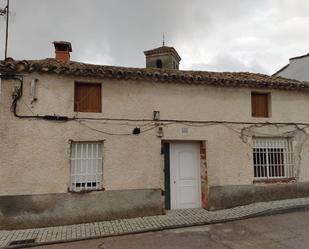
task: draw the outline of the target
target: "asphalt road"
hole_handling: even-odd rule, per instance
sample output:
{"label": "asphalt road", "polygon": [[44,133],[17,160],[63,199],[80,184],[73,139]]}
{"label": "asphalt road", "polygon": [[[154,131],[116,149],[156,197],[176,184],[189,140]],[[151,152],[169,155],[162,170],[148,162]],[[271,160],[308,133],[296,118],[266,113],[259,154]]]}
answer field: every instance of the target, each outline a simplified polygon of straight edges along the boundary
{"label": "asphalt road", "polygon": [[39,247],[34,247],[38,249],[102,249],[195,249],[203,248],[208,249],[280,249],[309,249],[309,211],[298,212],[269,216],[255,218],[225,223],[185,228],[140,234],[106,238],[69,243],[52,245]]}

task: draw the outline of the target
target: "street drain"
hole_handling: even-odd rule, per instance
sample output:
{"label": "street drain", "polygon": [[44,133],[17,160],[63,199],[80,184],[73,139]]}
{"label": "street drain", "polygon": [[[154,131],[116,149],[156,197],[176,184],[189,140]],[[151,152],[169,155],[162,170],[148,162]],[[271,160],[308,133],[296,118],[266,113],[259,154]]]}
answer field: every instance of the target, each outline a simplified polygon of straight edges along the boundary
{"label": "street drain", "polygon": [[17,245],[21,246],[19,245],[26,245],[35,243],[35,239],[28,239],[24,240],[19,240],[13,241],[9,243],[9,246],[13,246]]}

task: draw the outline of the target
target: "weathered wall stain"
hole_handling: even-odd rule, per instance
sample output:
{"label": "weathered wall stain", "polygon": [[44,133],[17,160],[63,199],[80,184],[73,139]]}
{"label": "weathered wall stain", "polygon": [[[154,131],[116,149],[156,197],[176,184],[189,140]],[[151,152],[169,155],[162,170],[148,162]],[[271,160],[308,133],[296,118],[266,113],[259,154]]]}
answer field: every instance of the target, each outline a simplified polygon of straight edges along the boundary
{"label": "weathered wall stain", "polygon": [[4,196],[0,197],[0,229],[17,229],[37,227],[83,223],[104,220],[109,220],[162,214],[161,199],[161,190],[157,189],[150,189],[146,190],[130,190],[106,191],[77,194],[68,193],[64,194],[29,195],[27,196]]}
{"label": "weathered wall stain", "polygon": [[294,182],[292,183],[270,184],[239,185],[223,186],[211,186],[209,192],[209,209],[212,210],[223,209],[238,206],[250,204],[256,202],[260,202],[278,200],[296,198],[309,197],[309,183],[298,183]]}

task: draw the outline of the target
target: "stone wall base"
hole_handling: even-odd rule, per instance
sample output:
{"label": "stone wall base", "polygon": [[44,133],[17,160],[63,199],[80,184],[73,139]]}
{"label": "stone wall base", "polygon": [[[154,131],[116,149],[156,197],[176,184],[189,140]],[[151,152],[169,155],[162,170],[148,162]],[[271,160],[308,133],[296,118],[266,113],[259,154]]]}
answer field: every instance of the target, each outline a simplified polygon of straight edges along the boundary
{"label": "stone wall base", "polygon": [[161,197],[161,189],[143,189],[141,190],[126,190],[104,191],[81,193],[69,193],[55,194],[33,195],[11,196],[0,196],[0,229],[19,229],[39,227],[66,225],[72,224],[85,223],[97,221],[110,220],[162,214]]}
{"label": "stone wall base", "polygon": [[309,182],[298,183],[295,182],[291,183],[283,183],[263,184],[241,185],[217,186],[210,186],[209,191],[209,210],[215,210],[250,204],[256,202],[261,202],[277,200],[289,199],[296,198],[309,197]]}

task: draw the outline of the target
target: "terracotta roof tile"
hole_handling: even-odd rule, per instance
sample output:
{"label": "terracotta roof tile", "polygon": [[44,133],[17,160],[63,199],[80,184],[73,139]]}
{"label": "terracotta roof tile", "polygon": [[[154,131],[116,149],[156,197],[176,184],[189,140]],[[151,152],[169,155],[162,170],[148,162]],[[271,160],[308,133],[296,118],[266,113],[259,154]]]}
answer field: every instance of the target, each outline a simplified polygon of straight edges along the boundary
{"label": "terracotta roof tile", "polygon": [[71,61],[67,62],[59,61],[55,59],[31,60],[15,60],[9,58],[4,61],[0,61],[0,73],[5,74],[15,73],[22,74],[32,73],[32,72],[79,76],[90,77],[96,77],[106,79],[108,79],[142,80],[156,82],[154,81],[182,83],[191,84],[199,84],[230,87],[245,87],[250,88],[273,89],[294,90],[309,91],[309,83],[290,79],[283,78],[278,76],[270,76],[262,74],[243,72],[219,72],[195,71],[143,68],[136,68],[108,66],[89,64]]}

